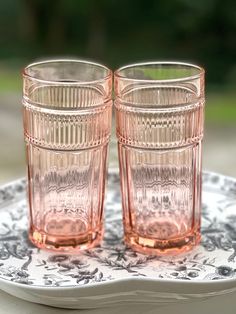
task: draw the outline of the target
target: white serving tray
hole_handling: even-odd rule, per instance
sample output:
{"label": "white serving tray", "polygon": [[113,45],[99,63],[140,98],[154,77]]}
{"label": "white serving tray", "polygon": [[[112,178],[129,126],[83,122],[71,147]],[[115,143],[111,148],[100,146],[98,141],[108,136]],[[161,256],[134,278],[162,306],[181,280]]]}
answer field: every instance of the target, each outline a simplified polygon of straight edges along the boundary
{"label": "white serving tray", "polygon": [[201,244],[191,252],[174,257],[154,257],[136,253],[125,247],[122,241],[123,233],[118,170],[111,170],[109,175],[105,210],[106,214],[106,224],[105,237],[101,247],[75,255],[55,254],[37,249],[28,241],[27,232],[27,209],[25,193],[25,179],[19,179],[0,188],[0,288],[5,291],[15,296],[29,301],[58,307],[84,309],[118,305],[127,302],[157,304],[193,300],[197,298],[204,298],[230,292],[236,290],[236,179],[213,173],[204,173],[203,178],[202,240]]}

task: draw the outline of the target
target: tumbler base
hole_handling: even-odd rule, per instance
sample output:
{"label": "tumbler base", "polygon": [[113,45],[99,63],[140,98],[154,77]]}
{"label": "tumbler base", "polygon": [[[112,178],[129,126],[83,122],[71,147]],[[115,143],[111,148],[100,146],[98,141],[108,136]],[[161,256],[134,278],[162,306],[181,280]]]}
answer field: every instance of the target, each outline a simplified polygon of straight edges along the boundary
{"label": "tumbler base", "polygon": [[154,255],[176,255],[185,252],[189,251],[195,247],[196,245],[200,243],[201,237],[200,232],[196,232],[184,236],[184,237],[173,238],[168,240],[149,238],[142,237],[134,233],[125,235],[125,241],[126,245],[135,251],[145,254]]}
{"label": "tumbler base", "polygon": [[77,235],[79,236],[64,236],[50,235],[46,233],[31,227],[29,233],[29,238],[34,245],[42,249],[60,252],[70,253],[77,252],[81,250],[86,250],[94,247],[100,244],[103,234],[103,230]]}

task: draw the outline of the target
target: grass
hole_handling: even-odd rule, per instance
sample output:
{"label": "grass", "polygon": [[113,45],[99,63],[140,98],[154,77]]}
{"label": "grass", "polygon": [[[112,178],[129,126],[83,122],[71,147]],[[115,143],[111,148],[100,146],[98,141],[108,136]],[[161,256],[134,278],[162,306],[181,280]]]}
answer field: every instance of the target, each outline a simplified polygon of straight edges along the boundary
{"label": "grass", "polygon": [[[213,124],[219,124],[223,126],[230,125],[236,125],[236,92],[216,91],[209,91],[206,96],[206,104],[205,117],[206,123]],[[10,69],[12,70],[0,70],[0,93],[22,93],[22,80],[20,70]]]}
{"label": "grass", "polygon": [[159,80],[170,79],[174,77],[175,79],[182,78],[188,76],[190,76],[196,74],[194,70],[192,72],[191,70],[179,67],[179,68],[172,69],[171,65],[169,68],[161,67],[159,68],[158,72],[157,72],[155,67],[145,68],[140,67],[141,71],[144,75],[144,78],[149,79],[155,79]]}
{"label": "grass", "polygon": [[[236,93],[229,92],[223,91],[213,91],[215,92],[210,91],[207,95],[206,99],[205,116],[206,123],[215,124],[220,124],[223,126],[230,124],[231,125],[236,125]],[[143,72],[144,78],[151,79],[169,79],[173,73],[171,68],[161,68],[157,73],[155,69],[151,67],[149,68],[144,67],[144,69],[140,68],[140,76]],[[174,72],[176,79],[181,78],[187,75],[189,75],[188,70],[179,68]]]}
{"label": "grass", "polygon": [[0,92],[21,92],[22,84],[22,80],[20,71],[14,70],[1,70],[0,73]]}
{"label": "grass", "polygon": [[217,92],[213,92],[215,93],[208,93],[206,99],[206,109],[205,111],[206,123],[216,124],[229,125],[227,124],[233,125],[233,123],[236,127],[236,93],[232,93],[222,92],[223,93]]}

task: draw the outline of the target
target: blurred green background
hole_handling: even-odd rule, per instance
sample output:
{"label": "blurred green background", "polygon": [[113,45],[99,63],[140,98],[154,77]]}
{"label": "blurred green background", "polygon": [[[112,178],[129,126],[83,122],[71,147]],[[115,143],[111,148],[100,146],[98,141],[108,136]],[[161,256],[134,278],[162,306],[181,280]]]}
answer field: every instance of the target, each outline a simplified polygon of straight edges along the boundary
{"label": "blurred green background", "polygon": [[[1,44],[0,59],[0,183],[15,177],[24,174],[24,156],[20,110],[21,84],[20,70],[27,64],[38,59],[53,57],[74,57],[95,60],[105,64],[112,69],[132,62],[158,60],[174,60],[192,62],[203,66],[206,70],[206,89],[207,93],[206,116],[206,133],[204,151],[204,166],[209,169],[231,175],[236,175],[236,165],[234,161],[236,153],[236,88],[236,0],[230,0],[168,0],[61,0],[54,1],[42,0],[8,0],[0,2],[0,40]],[[111,165],[116,166],[116,151],[113,137],[111,152]]]}

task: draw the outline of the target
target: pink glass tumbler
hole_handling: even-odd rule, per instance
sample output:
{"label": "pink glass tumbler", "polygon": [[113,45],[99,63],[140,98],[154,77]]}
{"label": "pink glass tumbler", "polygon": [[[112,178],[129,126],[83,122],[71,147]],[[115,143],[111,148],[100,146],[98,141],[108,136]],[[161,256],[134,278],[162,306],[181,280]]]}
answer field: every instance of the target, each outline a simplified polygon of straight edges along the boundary
{"label": "pink glass tumbler", "polygon": [[30,214],[30,222],[29,237],[37,247],[62,251],[67,251],[91,248],[100,242],[103,232],[103,208],[106,171],[107,149],[111,127],[111,115],[112,105],[111,101],[112,75],[110,70],[99,64],[76,60],[53,60],[32,64],[25,68],[23,75],[23,107],[24,131],[26,146],[28,169],[28,190]]}
{"label": "pink glass tumbler", "polygon": [[204,70],[197,66],[183,63],[167,62],[155,62],[151,63],[135,64],[121,68],[115,72],[115,87],[116,97],[115,106],[121,181],[123,215],[125,238],[126,244],[137,251],[150,254],[175,254],[189,250],[200,241],[201,186],[201,172],[202,144],[204,120]]}

